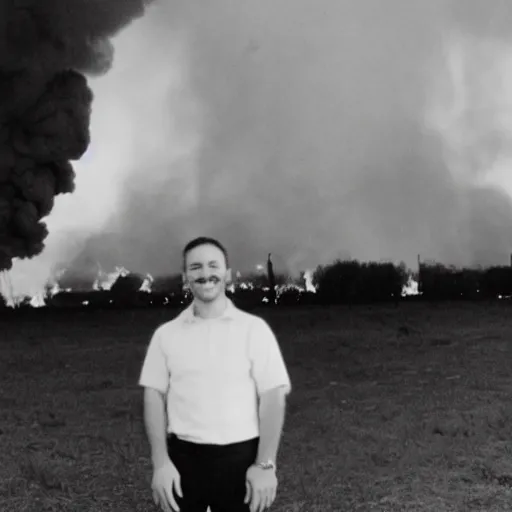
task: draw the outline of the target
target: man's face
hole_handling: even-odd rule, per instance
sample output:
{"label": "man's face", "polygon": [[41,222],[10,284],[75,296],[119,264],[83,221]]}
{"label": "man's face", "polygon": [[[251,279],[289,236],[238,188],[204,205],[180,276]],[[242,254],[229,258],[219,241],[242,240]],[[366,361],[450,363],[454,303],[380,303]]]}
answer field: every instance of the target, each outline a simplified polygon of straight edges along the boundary
{"label": "man's face", "polygon": [[217,297],[225,292],[226,285],[231,279],[231,271],[227,268],[225,258],[223,252],[214,245],[205,244],[197,247],[188,252],[186,256],[185,265],[184,280],[189,286],[194,298],[203,302],[213,302]]}

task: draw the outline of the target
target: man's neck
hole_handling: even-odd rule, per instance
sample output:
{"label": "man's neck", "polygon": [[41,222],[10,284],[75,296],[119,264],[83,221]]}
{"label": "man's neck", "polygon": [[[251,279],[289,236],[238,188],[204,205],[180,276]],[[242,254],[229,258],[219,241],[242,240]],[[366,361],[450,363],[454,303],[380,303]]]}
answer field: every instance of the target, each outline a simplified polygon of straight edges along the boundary
{"label": "man's neck", "polygon": [[206,319],[211,319],[220,317],[224,312],[228,304],[228,300],[225,294],[223,294],[213,301],[208,303],[203,302],[198,300],[194,300],[193,307],[194,315],[201,318]]}

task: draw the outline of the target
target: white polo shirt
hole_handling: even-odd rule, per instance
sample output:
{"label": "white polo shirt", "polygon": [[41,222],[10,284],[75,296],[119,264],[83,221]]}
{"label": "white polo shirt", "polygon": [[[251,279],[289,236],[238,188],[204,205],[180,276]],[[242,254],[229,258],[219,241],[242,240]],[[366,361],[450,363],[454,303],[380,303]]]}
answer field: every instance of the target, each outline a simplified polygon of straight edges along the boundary
{"label": "white polo shirt", "polygon": [[226,309],[222,316],[214,319],[205,319],[195,316],[192,304],[174,319],[158,327],[150,340],[140,376],[139,385],[156,389],[166,395],[168,423],[167,432],[176,434],[179,438],[196,443],[227,444],[246,440],[259,436],[258,405],[258,396],[271,389],[282,386],[287,395],[291,390],[291,382],[276,338],[270,327],[262,318],[240,310],[228,299]]}

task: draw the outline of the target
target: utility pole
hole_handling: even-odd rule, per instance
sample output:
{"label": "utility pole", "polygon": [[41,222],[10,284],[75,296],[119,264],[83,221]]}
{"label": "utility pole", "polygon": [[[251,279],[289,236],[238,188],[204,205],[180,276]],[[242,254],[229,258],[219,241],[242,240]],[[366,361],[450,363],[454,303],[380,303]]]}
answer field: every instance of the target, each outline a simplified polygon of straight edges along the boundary
{"label": "utility pole", "polygon": [[423,292],[422,279],[421,262],[421,258],[419,253],[417,257],[418,267],[418,292],[421,293]]}
{"label": "utility pole", "polygon": [[275,277],[273,269],[273,265],[271,259],[271,253],[269,253],[267,263],[267,271],[268,283],[270,288],[269,295],[269,302],[273,305],[277,304],[276,303]]}

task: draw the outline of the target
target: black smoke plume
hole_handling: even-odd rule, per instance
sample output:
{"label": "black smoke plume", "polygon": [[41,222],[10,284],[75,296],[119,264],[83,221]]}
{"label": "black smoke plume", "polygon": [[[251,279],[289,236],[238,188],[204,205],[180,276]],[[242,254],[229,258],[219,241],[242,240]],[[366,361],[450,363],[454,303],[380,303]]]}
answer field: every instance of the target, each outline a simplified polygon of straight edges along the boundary
{"label": "black smoke plume", "polygon": [[133,20],[144,14],[145,9],[152,0],[0,0],[0,271],[10,269],[14,258],[30,258],[42,252],[48,231],[42,219],[52,211],[55,195],[73,192],[75,175],[71,161],[80,159],[90,143],[89,126],[93,96],[84,74],[99,75],[108,71],[113,61],[113,46],[110,39]]}

